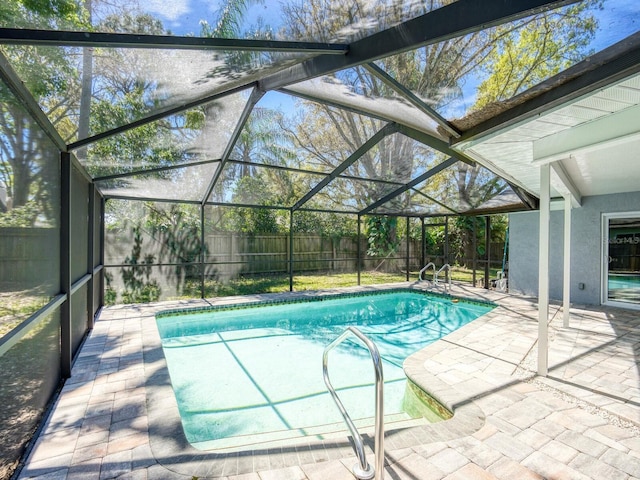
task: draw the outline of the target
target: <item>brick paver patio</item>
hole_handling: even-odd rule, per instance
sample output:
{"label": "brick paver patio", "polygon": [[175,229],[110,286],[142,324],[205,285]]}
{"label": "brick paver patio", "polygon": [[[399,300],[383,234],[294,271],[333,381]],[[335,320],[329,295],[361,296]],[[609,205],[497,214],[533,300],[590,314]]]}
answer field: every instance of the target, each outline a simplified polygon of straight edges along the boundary
{"label": "brick paver patio", "polygon": [[[404,366],[408,376],[455,413],[453,419],[430,425],[420,423],[386,432],[386,479],[589,479],[608,480],[640,478],[640,312],[608,308],[572,308],[570,328],[563,328],[558,306],[551,307],[550,328],[549,376],[543,378],[535,375],[537,352],[537,309],[532,299],[454,285],[454,295],[495,301],[498,308],[408,358]],[[353,480],[350,468],[356,461],[346,437],[278,443],[217,453],[197,452],[186,443],[175,417],[177,411],[158,344],[154,313],[163,309],[239,301],[231,298],[212,301],[173,302],[143,306],[118,306],[103,309],[74,366],[72,378],[67,381],[18,478],[25,479],[172,479],[213,478],[233,480]]]}

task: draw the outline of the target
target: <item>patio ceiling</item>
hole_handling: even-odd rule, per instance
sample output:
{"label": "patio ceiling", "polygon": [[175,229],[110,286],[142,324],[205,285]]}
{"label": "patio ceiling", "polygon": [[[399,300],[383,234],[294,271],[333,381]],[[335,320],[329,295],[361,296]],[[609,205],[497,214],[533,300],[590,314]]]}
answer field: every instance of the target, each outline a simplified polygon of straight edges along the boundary
{"label": "patio ceiling", "polygon": [[[552,9],[565,7],[576,1],[523,0],[518,2],[460,0],[431,11],[409,8],[407,2],[389,2],[392,7],[406,6],[404,22],[389,27],[383,17],[343,27],[338,39],[255,40],[87,31],[81,33],[59,25],[54,29],[34,25],[2,25],[0,29],[0,77],[60,149],[76,153],[83,168],[106,197],[263,207],[259,199],[232,197],[234,168],[256,172],[285,173],[304,190],[284,203],[269,208],[414,216],[484,214],[536,208],[539,194],[539,164],[553,162],[556,180],[554,196],[565,195],[568,188],[577,202],[583,196],[637,190],[634,179],[640,178],[640,124],[639,33],[618,41],[614,25],[608,25],[608,47],[533,88],[474,113],[469,106],[444,106],[435,99],[448,93],[435,91],[432,97],[423,98],[396,79],[396,73],[382,68],[385,59],[489,29]],[[155,86],[145,105],[126,119],[114,119],[110,126],[78,128],[67,139],[58,125],[78,124],[80,104],[66,105],[69,115],[62,123],[44,99],[28,89],[31,83],[19,65],[12,62],[8,50],[35,47],[51,49],[75,60],[77,72],[62,72],[70,83],[88,73],[98,84],[104,73],[126,65],[142,84]],[[241,159],[237,146],[255,115],[279,101],[287,105],[282,115],[289,124],[296,124],[300,109],[320,105],[330,113],[348,112],[369,126],[356,146],[336,138],[336,157],[331,162],[273,164],[263,150]],[[105,158],[91,154],[91,149],[130,131],[164,121],[182,130],[185,112],[204,112],[214,118],[196,131],[166,140],[181,151],[180,159],[151,165],[137,158]],[[411,145],[410,166],[382,173],[381,151],[393,144]],[[456,185],[469,169],[476,170],[478,183],[462,195]],[[91,48],[105,53],[89,70],[83,70],[82,60]],[[344,191],[368,192],[357,201],[344,197]],[[96,100],[118,102],[119,98],[100,97],[101,88],[94,88]],[[365,168],[363,157],[378,169]]]}

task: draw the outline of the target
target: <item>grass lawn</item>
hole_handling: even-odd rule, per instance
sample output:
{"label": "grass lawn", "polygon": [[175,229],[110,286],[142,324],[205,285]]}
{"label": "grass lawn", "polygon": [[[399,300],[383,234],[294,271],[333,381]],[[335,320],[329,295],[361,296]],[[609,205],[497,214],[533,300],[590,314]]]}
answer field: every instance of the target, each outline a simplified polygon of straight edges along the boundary
{"label": "grass lawn", "polygon": [[[289,276],[285,273],[260,276],[243,276],[223,282],[212,280],[205,281],[205,298],[262,293],[273,293],[289,291]],[[311,274],[293,275],[293,291],[317,290],[357,285],[357,272],[341,273],[324,272]],[[401,273],[396,274],[370,271],[362,271],[360,285],[373,285],[377,284],[406,282],[406,275]],[[473,278],[473,270],[455,266],[452,270],[452,281],[457,282],[471,283]],[[200,284],[197,280],[186,285],[183,295],[179,298],[196,298],[200,296]],[[484,270],[476,270],[476,283],[484,277]],[[418,281],[418,272],[411,271],[409,281]],[[490,278],[497,278],[498,268],[491,268]]]}
{"label": "grass lawn", "polygon": [[[257,275],[240,275],[235,278],[224,280],[210,278],[205,280],[205,298],[256,294],[263,293],[276,293],[289,291],[289,274],[282,272],[277,273]],[[293,291],[320,290],[334,288],[354,286],[358,285],[358,277],[357,272],[340,272],[329,271],[325,272],[316,272],[293,275]],[[400,272],[388,273],[370,270],[361,272],[359,285],[370,285],[407,282],[406,273]],[[201,297],[201,282],[199,278],[192,277],[187,279],[181,287],[181,292],[176,296],[163,296],[161,300],[171,300],[197,298]],[[453,267],[451,272],[452,282],[465,283],[471,283],[473,279],[473,270],[461,267]],[[105,304],[122,303],[123,294],[116,294],[114,290],[112,295],[105,297]],[[476,269],[476,286],[483,286],[484,270]],[[419,271],[410,271],[409,282],[416,282],[419,278]],[[489,271],[491,280],[497,278],[499,268],[493,268]],[[430,270],[425,278],[430,280],[433,274]],[[445,280],[442,274],[439,279]]]}
{"label": "grass lawn", "polygon": [[20,291],[0,292],[0,338],[8,333],[14,328],[47,303],[50,297],[41,294],[36,290],[31,291]]}

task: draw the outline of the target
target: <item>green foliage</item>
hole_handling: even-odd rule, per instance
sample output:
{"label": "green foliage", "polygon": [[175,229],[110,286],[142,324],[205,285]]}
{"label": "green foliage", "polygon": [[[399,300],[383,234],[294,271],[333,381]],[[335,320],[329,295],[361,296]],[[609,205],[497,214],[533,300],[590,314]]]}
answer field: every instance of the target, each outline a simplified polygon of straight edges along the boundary
{"label": "green foliage", "polygon": [[[480,217],[460,216],[455,218],[450,224],[450,250],[455,256],[456,262],[462,265],[471,260],[475,254],[479,258],[483,258],[486,254],[485,229],[486,222],[484,217]],[[491,243],[504,243],[506,236],[506,231],[508,224],[508,217],[505,215],[493,215],[491,218]],[[473,251],[474,240],[473,235],[474,225],[475,223],[476,236],[475,240],[476,252]]]}
{"label": "green foliage", "polygon": [[43,27],[45,23],[62,21],[68,24],[79,24],[83,17],[82,4],[84,2],[71,0],[4,0],[0,5],[0,26],[5,26],[16,27],[14,26],[31,27],[38,26]]}
{"label": "green foliage", "polygon": [[[42,131],[29,116],[21,103],[5,85],[0,81],[0,184],[6,192],[9,201],[0,204],[4,225],[31,226],[37,221],[51,223],[56,216],[57,207],[50,203],[60,185],[56,179],[59,156],[57,150]],[[66,110],[59,105],[70,102],[74,92],[72,81],[76,72],[66,50],[62,48],[20,45],[5,45],[2,49],[3,54],[11,64],[20,78],[58,129],[64,133],[66,120],[61,112]],[[83,25],[81,19],[83,15],[81,4],[70,0],[6,0],[0,3],[0,26],[42,28],[75,27]]]}
{"label": "green foliage", "polygon": [[[259,5],[264,4],[264,0],[225,0],[215,15],[214,25],[205,20],[200,21],[201,30],[200,35],[204,37],[219,38],[239,38],[273,40],[274,34],[268,26],[263,25],[262,19],[258,19],[258,25],[247,31],[242,31],[248,7],[253,4]],[[257,68],[268,61],[270,54],[265,52],[235,51],[225,54],[225,64],[221,69],[221,73],[229,74],[232,70],[245,71],[250,68]]]}
{"label": "green foliage", "polygon": [[241,33],[241,28],[244,22],[248,7],[253,3],[259,4],[265,2],[258,0],[226,0],[215,14],[217,18],[214,26],[210,25],[206,20],[201,20],[201,36],[205,37],[220,38],[237,38]]}
{"label": "green foliage", "polygon": [[395,253],[400,244],[400,240],[397,234],[397,217],[369,216],[366,220],[366,233],[368,241],[368,246],[367,255],[372,256],[383,257]]}
{"label": "green foliage", "polygon": [[17,227],[27,228],[33,226],[38,216],[41,212],[36,202],[31,201],[23,205],[9,210],[5,212],[0,212],[0,228]]}
{"label": "green foliage", "polygon": [[[281,228],[277,211],[273,209],[236,207],[228,210],[225,215],[225,229],[229,231],[240,232],[248,234],[273,233],[280,232]],[[252,175],[250,176],[243,176],[236,182],[233,198],[234,202],[239,203],[261,205],[269,205],[277,203],[277,195],[260,175]]]}
{"label": "green foliage", "polygon": [[[183,143],[202,127],[204,113],[200,108],[183,114],[146,124],[92,144],[88,148],[88,169],[93,176],[108,175],[125,171],[169,165],[187,161],[188,157]],[[89,131],[93,133],[102,132],[128,124],[156,111],[159,107],[158,84],[144,81],[148,76],[148,59],[135,49],[107,49],[96,51],[94,56],[95,70],[102,74],[95,76],[92,87],[93,91],[100,91],[100,96],[92,100],[91,106]],[[156,35],[165,34],[162,22],[147,14],[137,15],[125,13],[108,17],[97,27],[104,31]],[[151,177],[167,177],[168,173],[154,173]],[[117,181],[110,185],[118,185]]]}
{"label": "green foliage", "polygon": [[258,234],[273,233],[278,233],[280,229],[277,222],[277,215],[275,210],[260,208],[241,208],[235,208],[229,214],[229,228],[233,231],[254,235]]}
{"label": "green foliage", "polygon": [[104,275],[105,282],[104,301],[105,305],[114,305],[117,300],[117,293],[115,289],[112,285],[113,279],[113,275],[109,272],[105,272]]}
{"label": "green foliage", "polygon": [[302,211],[298,211],[294,213],[293,224],[294,233],[314,233],[333,238],[351,237],[356,235],[357,231],[357,219],[352,215],[333,213]]}
{"label": "green foliage", "polygon": [[492,102],[509,98],[547,79],[583,59],[590,53],[586,48],[595,35],[597,21],[590,9],[603,6],[601,0],[591,0],[548,12],[494,29],[490,39],[493,47],[484,65],[484,69],[490,75],[478,86],[478,98],[475,108],[480,108]]}
{"label": "green foliage", "polygon": [[141,259],[142,246],[143,242],[140,225],[133,227],[134,237],[134,245],[130,256],[126,256],[125,263],[131,267],[121,267],[121,273],[125,288],[122,294],[122,299],[123,303],[146,303],[157,301],[160,297],[161,291],[160,287],[156,281],[150,279],[154,257],[153,255],[147,255]]}
{"label": "green foliage", "polygon": [[[184,160],[184,151],[173,137],[171,126],[164,121],[158,121],[141,126],[92,144],[89,150],[89,155],[93,158],[101,160],[92,163],[89,169],[93,175],[107,175],[121,172],[126,165],[131,169],[144,167],[148,168],[164,165],[172,165]],[[91,122],[93,131],[102,131],[126,124],[139,118],[146,112],[147,108],[144,97],[147,93],[139,87],[111,101],[101,100],[93,103]],[[164,174],[155,174],[157,178]]]}

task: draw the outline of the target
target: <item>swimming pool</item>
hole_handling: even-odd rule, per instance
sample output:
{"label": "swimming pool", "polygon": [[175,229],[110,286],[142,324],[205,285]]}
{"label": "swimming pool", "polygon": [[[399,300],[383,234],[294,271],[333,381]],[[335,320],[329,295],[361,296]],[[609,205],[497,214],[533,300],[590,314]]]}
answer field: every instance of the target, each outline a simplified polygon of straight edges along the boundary
{"label": "swimming pool", "polygon": [[[364,295],[321,297],[309,301],[237,308],[221,308],[193,313],[169,312],[157,316],[157,324],[186,438],[196,448],[204,450],[312,435],[318,437],[346,429],[325,387],[322,377],[322,352],[348,325],[354,325],[375,342],[382,357],[385,381],[385,422],[407,419],[425,412],[413,402],[401,364],[407,356],[491,310],[493,305],[469,303],[407,290]],[[367,426],[373,423],[374,374],[369,353],[358,343],[346,342],[331,353],[329,368],[332,381],[350,414],[358,426]]]}

